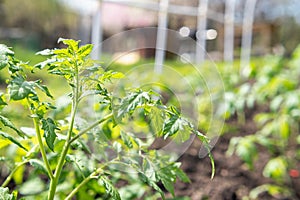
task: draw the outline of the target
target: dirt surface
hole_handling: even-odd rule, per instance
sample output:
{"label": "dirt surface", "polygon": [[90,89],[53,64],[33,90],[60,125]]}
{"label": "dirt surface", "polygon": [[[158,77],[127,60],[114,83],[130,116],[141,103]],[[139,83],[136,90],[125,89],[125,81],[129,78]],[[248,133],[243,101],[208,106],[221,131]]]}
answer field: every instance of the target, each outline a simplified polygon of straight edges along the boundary
{"label": "dirt surface", "polygon": [[[243,197],[248,196],[250,191],[254,188],[262,184],[271,182],[271,180],[263,177],[262,172],[263,168],[268,160],[269,154],[263,149],[260,150],[259,157],[255,163],[254,170],[251,171],[237,156],[226,156],[226,152],[229,144],[230,138],[234,136],[240,136],[250,134],[255,131],[255,124],[251,121],[245,123],[245,125],[241,126],[233,133],[228,133],[219,138],[219,139],[212,151],[215,161],[216,169],[216,173],[213,179],[210,178],[211,174],[211,167],[209,158],[206,156],[203,160],[198,157],[199,148],[201,145],[201,141],[195,140],[188,150],[179,160],[182,164],[182,169],[187,173],[191,180],[191,183],[186,184],[181,182],[176,183],[176,196],[187,196],[194,200],[245,200]],[[276,198],[265,193],[262,193],[258,199],[261,200],[279,200],[277,199],[286,200],[295,200],[300,199],[300,197],[296,196],[291,198],[276,197]],[[300,178],[296,180],[292,180],[293,184],[292,187],[296,193],[300,193]],[[229,123],[236,123],[234,120]]]}

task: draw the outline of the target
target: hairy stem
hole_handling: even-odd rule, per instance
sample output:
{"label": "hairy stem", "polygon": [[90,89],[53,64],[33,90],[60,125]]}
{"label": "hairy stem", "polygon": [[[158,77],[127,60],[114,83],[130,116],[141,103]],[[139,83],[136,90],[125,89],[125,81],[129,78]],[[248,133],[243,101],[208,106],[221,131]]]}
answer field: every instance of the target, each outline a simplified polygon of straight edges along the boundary
{"label": "hairy stem", "polygon": [[53,174],[51,170],[51,168],[46,155],[45,149],[44,147],[42,138],[39,125],[39,119],[35,117],[34,120],[33,118],[35,128],[37,135],[38,142],[40,147],[40,151],[44,162],[49,176],[51,180],[52,179],[54,178]]}
{"label": "hairy stem", "polygon": [[76,66],[75,73],[74,81],[75,85],[75,88],[73,88],[72,104],[71,119],[67,135],[67,139],[66,140],[62,151],[57,165],[55,170],[54,179],[52,179],[50,183],[50,187],[48,195],[48,200],[53,200],[55,195],[56,189],[61,173],[62,169],[64,165],[66,156],[71,144],[70,142],[73,131],[76,113],[77,111],[79,99],[79,89],[80,85],[79,84],[79,79],[78,66],[76,63],[75,68]]}
{"label": "hairy stem", "polygon": [[99,173],[103,170],[100,168],[98,169],[94,172],[92,173],[81,182],[77,187],[73,189],[71,193],[64,199],[67,200],[71,200],[74,195],[78,192],[80,188],[90,181],[92,179],[98,178]]}
{"label": "hairy stem", "polygon": [[14,169],[13,169],[9,175],[2,184],[1,187],[6,187],[9,183],[13,177],[14,173],[22,166],[28,162],[29,162],[29,160],[25,160],[21,162],[16,165]]}
{"label": "hairy stem", "polygon": [[[47,158],[46,153],[43,142],[42,137],[42,133],[41,135],[39,121],[38,117],[33,117],[33,121],[35,129],[36,134],[38,141],[39,146],[42,157],[43,160],[46,167],[47,172],[51,180],[55,177],[54,176],[51,169],[50,165]],[[32,115],[36,114],[30,109],[30,101],[28,98],[27,101]]]}

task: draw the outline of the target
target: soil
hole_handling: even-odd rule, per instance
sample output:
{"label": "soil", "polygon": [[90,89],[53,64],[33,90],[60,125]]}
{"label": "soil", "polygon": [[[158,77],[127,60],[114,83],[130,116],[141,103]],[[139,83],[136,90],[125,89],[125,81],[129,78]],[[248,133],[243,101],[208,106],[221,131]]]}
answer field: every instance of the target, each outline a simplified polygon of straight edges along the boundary
{"label": "soil", "polygon": [[[265,178],[262,174],[263,168],[268,160],[269,154],[263,149],[259,149],[259,158],[255,163],[254,170],[251,171],[237,156],[226,156],[226,152],[229,144],[230,138],[234,136],[241,136],[253,133],[256,129],[254,122],[249,120],[242,126],[238,126],[236,120],[234,120],[228,123],[233,123],[235,127],[239,127],[235,133],[226,133],[221,137],[219,139],[212,151],[215,160],[216,172],[214,178],[211,180],[211,166],[208,156],[202,159],[199,158],[198,154],[201,143],[199,140],[195,140],[183,156],[179,160],[182,164],[182,168],[187,174],[191,180],[191,183],[187,183],[177,182],[175,188],[176,196],[187,196],[194,200],[244,200],[252,189],[265,183],[272,183],[272,180]],[[300,178],[292,179],[293,186],[291,186],[296,195],[293,197],[286,198],[279,196],[274,197],[267,194],[268,193],[263,193],[259,196],[258,200],[296,200],[300,199]],[[172,199],[170,195],[168,197]]]}

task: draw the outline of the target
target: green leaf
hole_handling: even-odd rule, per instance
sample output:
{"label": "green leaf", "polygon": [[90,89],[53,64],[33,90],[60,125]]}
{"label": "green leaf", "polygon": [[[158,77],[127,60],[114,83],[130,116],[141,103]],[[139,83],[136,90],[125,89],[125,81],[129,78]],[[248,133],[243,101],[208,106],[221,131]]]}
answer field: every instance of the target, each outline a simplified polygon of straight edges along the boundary
{"label": "green leaf", "polygon": [[[271,184],[263,184],[265,185],[261,185],[251,190],[249,194],[250,199],[259,199],[259,195],[265,192],[267,192],[271,195],[276,199],[278,199],[278,197],[283,197],[281,196],[287,197],[291,197],[292,195],[290,189],[287,187],[283,187],[281,184],[280,186]],[[280,198],[283,199],[285,198]]]}
{"label": "green leaf", "polygon": [[287,174],[287,164],[286,160],[282,157],[275,157],[277,158],[270,159],[268,163],[266,165],[263,171],[263,175],[266,177],[276,179],[274,180],[282,181],[286,178]]}
{"label": "green leaf", "polygon": [[99,180],[100,184],[104,186],[106,190],[106,193],[110,195],[112,199],[117,200],[121,200],[121,199],[120,195],[118,191],[112,184],[105,176],[100,176]]}
{"label": "green leaf", "polygon": [[122,131],[121,132],[121,138],[124,143],[128,148],[132,148],[133,146],[133,142],[132,144],[131,137],[129,135]]}
{"label": "green leaf", "polygon": [[16,196],[13,196],[15,195],[9,193],[9,188],[6,188],[0,187],[0,199],[3,200],[16,200]]}
{"label": "green leaf", "polygon": [[53,97],[50,92],[47,86],[43,85],[40,84],[40,81],[37,81],[35,82],[37,87],[48,96],[48,97],[53,98]]}
{"label": "green leaf", "polygon": [[93,48],[93,45],[92,44],[89,44],[82,46],[78,49],[77,54],[79,54],[79,56],[84,57],[88,56],[91,52]]}
{"label": "green leaf", "polygon": [[253,166],[253,162],[256,157],[258,153],[257,154],[257,149],[253,139],[253,137],[249,136],[248,137],[244,137],[239,139],[238,142],[236,149],[236,152],[239,157],[248,164],[248,165],[252,170]]}
{"label": "green leaf", "polygon": [[58,43],[62,42],[63,44],[68,45],[68,46],[71,51],[70,53],[72,53],[72,54],[76,52],[78,50],[78,46],[80,41],[76,41],[72,39],[68,39],[60,38],[58,39]]}
{"label": "green leaf", "polygon": [[59,58],[64,57],[71,57],[72,56],[68,50],[69,49],[57,49],[53,50],[53,53],[57,55]]}
{"label": "green leaf", "polygon": [[279,128],[280,134],[282,138],[282,139],[287,140],[288,140],[288,139],[290,135],[290,127],[289,123],[288,118],[287,116],[283,116],[283,118],[282,116],[278,122],[279,124]]}
{"label": "green leaf", "polygon": [[154,181],[156,180],[155,175],[155,171],[154,166],[155,164],[150,161],[146,156],[143,160],[142,166],[143,174],[149,178],[150,179]]}
{"label": "green leaf", "polygon": [[5,133],[1,131],[0,132],[0,136],[1,136],[9,140],[13,143],[15,144],[26,151],[28,151],[18,140],[11,136],[6,133]]}
{"label": "green leaf", "polygon": [[173,197],[175,196],[174,189],[174,184],[176,181],[176,176],[172,168],[168,167],[165,167],[156,172],[157,177],[162,183],[167,190],[171,193]]}
{"label": "green leaf", "polygon": [[49,49],[45,49],[43,50],[38,52],[34,55],[42,55],[46,56],[53,55],[53,50]]}
{"label": "green leaf", "polygon": [[25,81],[23,77],[17,76],[18,77],[14,77],[11,81],[8,86],[10,97],[13,100],[21,100],[27,97],[31,94],[36,97],[36,92],[34,88],[35,85],[37,85],[33,82],[31,82]]}
{"label": "green leaf", "polygon": [[26,134],[22,131],[17,128],[9,119],[1,115],[0,116],[0,122],[5,126],[10,128],[16,132],[19,136],[24,138],[24,137]]}
{"label": "green leaf", "polygon": [[39,69],[43,69],[44,67],[49,66],[53,63],[57,61],[57,59],[53,58],[49,58],[51,59],[48,59],[39,63],[38,63],[35,65],[33,66]]}
{"label": "green leaf", "polygon": [[150,96],[148,92],[140,91],[142,90],[138,90],[136,91],[131,93],[127,96],[124,98],[123,98],[117,111],[117,117],[118,119],[122,119],[126,114],[130,114],[139,106],[141,106],[147,102],[148,102],[151,100]]}
{"label": "green leaf", "polygon": [[182,181],[187,183],[191,182],[189,178],[179,167],[180,167],[180,163],[175,163],[176,168],[174,168],[175,173],[178,178]]}
{"label": "green leaf", "polygon": [[37,108],[33,108],[37,111],[35,111],[36,117],[39,117],[40,119],[43,118],[44,114],[46,114],[49,110],[50,109],[55,109],[57,108],[50,103],[48,102],[41,102],[43,103],[39,104]]}
{"label": "green leaf", "polygon": [[0,53],[0,70],[4,69],[7,65],[9,61],[7,57],[8,56],[2,55]]}
{"label": "green leaf", "polygon": [[42,119],[42,128],[44,131],[44,136],[47,144],[49,148],[53,151],[54,146],[54,142],[57,136],[55,132],[55,130],[59,130],[55,123],[51,118],[46,118],[48,119]]}
{"label": "green leaf", "polygon": [[278,111],[278,110],[284,99],[283,98],[281,95],[279,95],[275,97],[270,103],[270,109],[275,112]]}
{"label": "green leaf", "polygon": [[35,195],[39,194],[45,190],[45,183],[39,177],[35,176],[35,177],[29,180],[28,180],[20,186],[19,190],[20,194],[25,195]]}
{"label": "green leaf", "polygon": [[7,47],[6,45],[2,44],[0,44],[0,55],[14,55],[14,52]]}
{"label": "green leaf", "polygon": [[39,161],[41,160],[34,159],[30,159],[30,162],[29,160],[30,165],[34,167],[34,168],[43,172],[43,173],[48,175],[47,169],[45,167],[43,163],[44,162]]}
{"label": "green leaf", "polygon": [[180,136],[179,134],[180,139],[184,141],[188,139],[190,135],[189,131],[192,126],[189,121],[184,118],[182,118],[177,110],[172,107],[171,108],[172,112],[169,112],[170,117],[164,122],[162,133],[165,139],[170,136],[172,136],[179,132],[180,130]]}
{"label": "green leaf", "polygon": [[8,104],[3,100],[2,96],[3,98],[3,93],[0,92],[0,111]]}
{"label": "green leaf", "polygon": [[179,167],[180,165],[180,163],[172,163],[164,167],[157,171],[156,170],[156,175],[157,179],[161,181],[164,186],[173,196],[173,197],[175,196],[174,189],[174,184],[176,181],[177,177],[178,177],[183,181],[187,182],[191,181],[189,179],[183,172]]}
{"label": "green leaf", "polygon": [[120,72],[115,72],[111,70],[107,71],[106,71],[102,73],[100,78],[99,79],[100,82],[102,83],[106,81],[109,81],[114,78],[115,79],[120,79],[124,77],[124,74]]}
{"label": "green leaf", "polygon": [[159,192],[163,200],[166,200],[164,193],[161,189],[154,181],[149,178],[144,174],[143,173],[139,173],[140,179],[151,187],[158,192]]}
{"label": "green leaf", "polygon": [[164,112],[162,112],[162,110],[155,106],[153,106],[150,111],[149,116],[149,117],[151,121],[151,127],[156,134],[156,136],[161,136],[162,131],[164,122]]}

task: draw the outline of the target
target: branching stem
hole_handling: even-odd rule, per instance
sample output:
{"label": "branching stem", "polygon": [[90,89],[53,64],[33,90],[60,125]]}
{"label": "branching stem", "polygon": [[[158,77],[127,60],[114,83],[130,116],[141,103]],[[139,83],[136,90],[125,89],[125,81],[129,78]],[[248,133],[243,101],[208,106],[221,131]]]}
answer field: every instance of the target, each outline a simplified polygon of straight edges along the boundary
{"label": "branching stem", "polygon": [[76,62],[75,67],[75,76],[74,78],[75,88],[73,88],[72,104],[71,119],[67,135],[67,139],[66,140],[55,171],[54,175],[54,179],[52,179],[50,183],[50,187],[48,195],[48,200],[53,200],[55,195],[56,189],[61,172],[64,165],[66,156],[71,144],[70,142],[73,131],[76,113],[77,111],[79,99],[79,86],[80,88],[79,81],[79,77],[78,66]]}
{"label": "branching stem", "polygon": [[29,162],[29,160],[25,160],[21,162],[16,165],[9,175],[2,184],[1,187],[6,187],[9,183],[13,177],[14,173],[22,166],[28,162]]}
{"label": "branching stem", "polygon": [[90,181],[92,179],[94,179],[99,178],[99,174],[103,171],[101,170],[103,169],[99,168],[97,170],[92,173],[87,177],[78,185],[77,186],[77,187],[73,189],[71,193],[64,199],[67,200],[71,200],[74,195],[78,192],[80,188]]}
{"label": "branching stem", "polygon": [[85,129],[81,131],[75,136],[70,140],[70,144],[71,143],[73,142],[86,133],[90,130],[97,126],[98,125],[104,122],[109,119],[113,116],[113,113],[110,114],[95,122]]}

